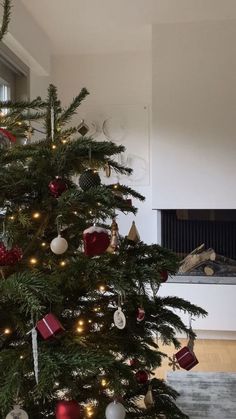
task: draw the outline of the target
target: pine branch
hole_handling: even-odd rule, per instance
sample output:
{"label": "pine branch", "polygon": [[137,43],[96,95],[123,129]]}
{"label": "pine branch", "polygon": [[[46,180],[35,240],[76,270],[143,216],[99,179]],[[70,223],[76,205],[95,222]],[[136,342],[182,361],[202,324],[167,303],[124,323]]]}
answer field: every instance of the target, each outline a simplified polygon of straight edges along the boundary
{"label": "pine branch", "polygon": [[89,93],[86,88],[82,88],[81,92],[74,98],[72,102],[68,107],[68,108],[63,111],[58,121],[60,125],[64,125],[68,123],[71,120],[72,116],[76,114],[77,110],[81,103],[86,97]]}
{"label": "pine branch", "polygon": [[11,0],[4,0],[3,5],[3,15],[2,22],[0,30],[0,41],[2,41],[3,37],[4,37],[8,30],[8,28],[10,21],[11,13],[11,9],[12,5],[11,4]]}
{"label": "pine branch", "polygon": [[6,101],[0,101],[0,108],[11,109],[10,116],[12,111],[13,115],[14,115],[15,112],[20,112],[24,111],[28,109],[40,109],[45,108],[45,102],[42,101],[40,97],[37,98],[31,101],[18,101],[14,102],[10,100]]}

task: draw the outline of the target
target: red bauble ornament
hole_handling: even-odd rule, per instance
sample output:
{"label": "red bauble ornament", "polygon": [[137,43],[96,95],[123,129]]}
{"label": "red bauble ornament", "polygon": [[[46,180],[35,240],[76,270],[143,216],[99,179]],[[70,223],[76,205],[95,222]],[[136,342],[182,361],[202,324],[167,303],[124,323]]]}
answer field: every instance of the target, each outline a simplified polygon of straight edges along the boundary
{"label": "red bauble ornament", "polygon": [[82,411],[80,406],[76,400],[66,401],[67,400],[62,400],[57,403],[56,409],[55,411],[56,419],[77,419],[81,418]]}
{"label": "red bauble ornament", "polygon": [[145,384],[147,383],[149,379],[149,375],[147,371],[143,370],[139,370],[135,375],[136,380],[138,384]]}
{"label": "red bauble ornament", "polygon": [[0,266],[6,266],[13,265],[19,262],[22,258],[23,254],[21,249],[17,246],[14,247],[9,250],[7,249],[3,243],[0,243]]}
{"label": "red bauble ornament", "polygon": [[66,183],[61,177],[57,176],[55,179],[50,182],[48,186],[51,193],[55,198],[57,198],[64,192],[68,189],[68,187]]}
{"label": "red bauble ornament", "polygon": [[163,283],[167,281],[168,279],[168,271],[166,270],[164,270],[160,272],[161,282]]}
{"label": "red bauble ornament", "polygon": [[137,368],[139,365],[139,360],[135,358],[129,360],[129,365],[133,368]]}

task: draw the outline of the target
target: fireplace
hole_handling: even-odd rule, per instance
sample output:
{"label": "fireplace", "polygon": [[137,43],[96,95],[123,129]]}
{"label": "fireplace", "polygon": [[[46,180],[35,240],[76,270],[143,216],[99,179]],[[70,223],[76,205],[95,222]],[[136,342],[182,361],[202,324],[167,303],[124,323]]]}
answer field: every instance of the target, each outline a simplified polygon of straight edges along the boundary
{"label": "fireplace", "polygon": [[[189,266],[193,269],[178,273],[193,275],[206,275],[229,276],[236,276],[236,210],[183,210],[161,210],[161,242],[163,246],[176,252],[182,260],[188,256],[188,262],[193,261],[190,254],[201,245],[206,245],[194,253],[195,255],[212,248],[213,252],[203,253],[196,265],[191,266],[191,262]],[[193,257],[197,260],[197,256]]]}

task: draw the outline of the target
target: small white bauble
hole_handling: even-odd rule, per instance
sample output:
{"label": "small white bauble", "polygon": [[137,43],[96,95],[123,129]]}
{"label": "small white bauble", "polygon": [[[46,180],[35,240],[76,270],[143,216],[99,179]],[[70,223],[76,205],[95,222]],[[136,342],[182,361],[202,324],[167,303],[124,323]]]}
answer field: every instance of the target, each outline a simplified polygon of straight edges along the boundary
{"label": "small white bauble", "polygon": [[124,406],[120,403],[115,401],[113,402],[112,402],[107,406],[105,414],[106,418],[107,419],[125,419],[126,413]]}
{"label": "small white bauble", "polygon": [[51,241],[50,247],[53,253],[60,255],[64,253],[68,248],[68,244],[66,240],[60,235],[59,235]]}
{"label": "small white bauble", "polygon": [[6,419],[29,419],[28,415],[25,411],[20,408],[20,406],[16,405],[12,411],[6,416]]}

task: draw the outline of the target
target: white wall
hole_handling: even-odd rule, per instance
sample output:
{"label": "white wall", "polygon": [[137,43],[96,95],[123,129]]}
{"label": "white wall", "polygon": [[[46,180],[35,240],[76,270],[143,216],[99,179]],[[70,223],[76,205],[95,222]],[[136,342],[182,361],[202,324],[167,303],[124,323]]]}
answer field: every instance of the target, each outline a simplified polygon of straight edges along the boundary
{"label": "white wall", "polygon": [[153,158],[155,162],[153,166],[153,208],[236,208],[236,190],[235,186],[236,170],[235,160],[236,150],[236,55],[235,50],[236,28],[235,21],[162,24],[153,26]]}
{"label": "white wall", "polygon": [[[59,89],[59,94],[64,104],[68,104],[71,100],[80,90],[84,85],[90,91],[90,95],[81,107],[81,112],[85,113],[91,109],[97,108],[99,113],[99,106],[110,105],[151,105],[151,54],[148,52],[135,52],[133,53],[110,54],[98,55],[64,56],[54,56],[52,59],[52,79]],[[151,184],[145,186],[134,187],[147,198],[145,203],[137,203],[139,210],[136,221],[142,239],[149,243],[156,242],[157,233],[156,230],[156,213],[152,210],[151,195],[152,191]],[[133,216],[119,216],[119,223],[121,234],[127,235]]]}
{"label": "white wall", "polygon": [[30,72],[29,89],[30,96],[32,99],[38,96],[45,97],[47,88],[50,80],[51,62],[51,51],[49,39],[26,9],[21,0],[14,0],[13,3],[12,14],[8,32],[3,41],[29,68]]}
{"label": "white wall", "polygon": [[[234,332],[234,334],[230,333],[230,339],[236,339],[236,327],[235,318],[236,314],[235,301],[235,285],[224,285],[202,284],[181,284],[167,283],[162,285],[159,295],[164,296],[172,295],[183,298],[203,308],[208,312],[208,316],[205,318],[197,318],[193,323],[193,328],[201,331],[198,335],[198,337],[203,336],[202,332],[207,331],[215,332],[215,335],[211,334],[204,334],[205,338],[214,336],[218,338],[227,338],[230,332]],[[182,314],[181,316],[185,323],[188,324],[189,320],[188,316]]]}

